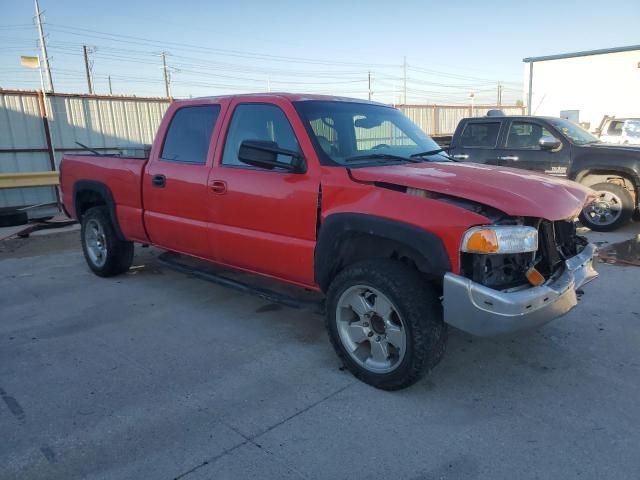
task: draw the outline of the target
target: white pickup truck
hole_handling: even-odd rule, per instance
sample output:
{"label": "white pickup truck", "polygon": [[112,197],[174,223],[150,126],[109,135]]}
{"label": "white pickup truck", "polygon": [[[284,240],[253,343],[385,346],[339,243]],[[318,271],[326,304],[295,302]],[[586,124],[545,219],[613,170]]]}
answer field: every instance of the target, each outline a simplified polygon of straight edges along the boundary
{"label": "white pickup truck", "polygon": [[610,116],[605,116],[597,130],[596,134],[602,142],[620,144],[640,144],[640,118],[618,118]]}

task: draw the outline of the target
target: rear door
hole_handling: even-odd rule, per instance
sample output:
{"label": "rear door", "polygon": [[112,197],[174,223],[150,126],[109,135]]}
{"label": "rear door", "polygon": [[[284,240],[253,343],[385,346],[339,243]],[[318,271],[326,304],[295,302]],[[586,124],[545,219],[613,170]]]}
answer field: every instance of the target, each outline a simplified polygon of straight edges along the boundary
{"label": "rear door", "polygon": [[222,105],[216,103],[188,105],[189,103],[170,108],[158,134],[158,138],[164,138],[164,142],[155,142],[143,180],[143,189],[145,212],[145,227],[152,242],[163,248],[204,258],[213,259],[214,255],[209,243],[209,216],[211,197],[207,184],[208,175],[212,165],[215,133],[221,116]]}
{"label": "rear door", "polygon": [[[534,119],[516,119],[509,120],[504,137],[504,143],[498,165],[535,171],[550,174],[562,176],[566,173],[566,168],[570,160],[570,145],[563,137],[553,132],[543,121]],[[553,150],[543,150],[538,143],[542,136],[550,136],[560,139],[562,143],[560,148]]]}
{"label": "rear door", "polygon": [[502,119],[490,118],[492,119],[474,119],[466,120],[463,125],[459,126],[454,136],[453,143],[450,149],[450,155],[457,160],[495,165],[498,165],[498,158],[501,154],[498,148],[501,131]]}
{"label": "rear door", "polygon": [[[265,103],[247,102],[240,97],[231,102],[229,118],[225,119],[226,136],[223,147],[216,153],[216,165],[212,170],[209,181],[210,188],[217,198],[212,204],[212,241],[215,245],[218,262],[231,266],[264,274],[306,285],[314,285],[313,268],[319,189],[319,164],[308,160],[316,156],[306,134],[297,137],[295,131],[304,132],[304,128],[293,107],[288,101],[275,97],[265,98]],[[270,141],[287,150],[301,152],[306,161],[306,172],[294,173],[277,168],[270,170],[249,166],[238,159],[239,145],[246,140]]]}

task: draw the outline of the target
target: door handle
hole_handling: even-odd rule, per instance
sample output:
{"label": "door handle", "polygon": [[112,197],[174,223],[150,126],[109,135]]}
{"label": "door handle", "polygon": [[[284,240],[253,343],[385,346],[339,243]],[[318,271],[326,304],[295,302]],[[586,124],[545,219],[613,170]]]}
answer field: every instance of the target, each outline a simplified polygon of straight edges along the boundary
{"label": "door handle", "polygon": [[460,160],[465,160],[469,158],[469,155],[467,154],[456,154],[452,155],[452,158]]}
{"label": "door handle", "polygon": [[160,175],[154,175],[152,178],[152,186],[160,188],[164,188],[166,184],[166,177],[163,175],[158,174]]}
{"label": "door handle", "polygon": [[498,157],[499,160],[511,161],[515,161],[519,160],[519,157],[517,156],[501,156],[503,157]]}
{"label": "door handle", "polygon": [[222,194],[226,193],[227,187],[226,182],[219,180],[215,180],[210,183],[210,187],[213,192],[217,194]]}

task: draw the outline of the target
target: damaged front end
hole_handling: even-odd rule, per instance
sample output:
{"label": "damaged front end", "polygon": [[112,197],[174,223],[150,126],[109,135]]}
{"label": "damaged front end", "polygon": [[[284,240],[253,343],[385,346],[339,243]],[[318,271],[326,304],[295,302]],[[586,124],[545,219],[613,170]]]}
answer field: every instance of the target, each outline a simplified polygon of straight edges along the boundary
{"label": "damaged front end", "polygon": [[[446,322],[474,335],[487,336],[537,327],[570,311],[577,303],[577,290],[583,285],[596,277],[597,273],[593,268],[593,258],[597,249],[576,233],[575,223],[571,220],[551,221],[524,217],[502,219],[499,226],[491,226],[486,229],[504,228],[509,225],[537,232],[537,245],[533,248],[501,253],[497,248],[495,252],[461,251],[461,274],[446,273],[444,281],[443,302]],[[491,249],[490,243],[481,247]]]}
{"label": "damaged front end", "polygon": [[565,220],[552,222],[546,220],[526,218],[502,219],[501,225],[525,225],[536,229],[538,236],[538,246],[536,251],[501,254],[492,253],[490,254],[461,252],[461,275],[490,288],[501,290],[529,285],[530,281],[526,274],[534,269],[546,280],[562,267],[563,262],[581,252],[588,243],[584,237],[577,235],[575,223],[571,220]]}

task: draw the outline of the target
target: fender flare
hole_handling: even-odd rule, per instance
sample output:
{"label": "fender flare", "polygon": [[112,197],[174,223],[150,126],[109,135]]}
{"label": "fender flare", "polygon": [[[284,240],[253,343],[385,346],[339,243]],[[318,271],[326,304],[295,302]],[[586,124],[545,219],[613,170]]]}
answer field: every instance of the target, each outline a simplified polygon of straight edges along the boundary
{"label": "fender flare", "polygon": [[449,257],[442,241],[437,235],[413,225],[377,216],[355,213],[336,213],[327,217],[320,228],[315,251],[314,263],[315,281],[320,287],[322,291],[326,291],[340,264],[338,252],[341,243],[352,233],[368,235],[391,241],[409,248],[420,256],[415,263],[420,271],[436,278],[442,277],[446,272],[451,271],[451,265]]}
{"label": "fender flare", "polygon": [[101,182],[92,180],[78,180],[73,187],[73,203],[76,217],[79,222],[83,221],[79,212],[79,207],[78,198],[80,193],[85,192],[93,192],[99,194],[104,200],[109,213],[109,216],[118,239],[125,240],[119,225],[116,213],[115,206],[116,205],[110,188],[105,184]]}
{"label": "fender flare", "polygon": [[635,189],[640,191],[640,175],[634,170],[632,168],[608,165],[604,164],[594,164],[586,166],[576,169],[576,172],[572,175],[572,179],[580,184],[583,179],[591,174],[600,174],[596,172],[607,172],[607,174],[617,175],[626,177],[630,179]]}

